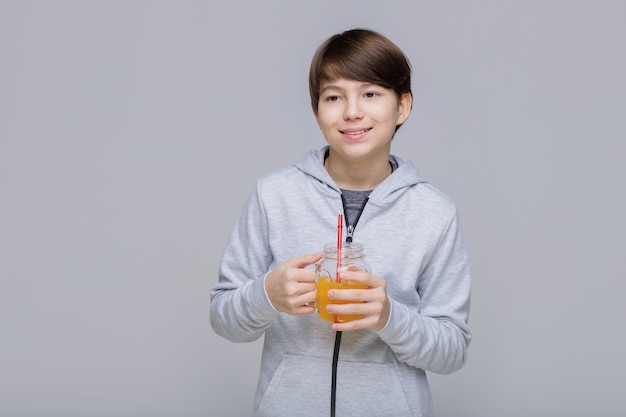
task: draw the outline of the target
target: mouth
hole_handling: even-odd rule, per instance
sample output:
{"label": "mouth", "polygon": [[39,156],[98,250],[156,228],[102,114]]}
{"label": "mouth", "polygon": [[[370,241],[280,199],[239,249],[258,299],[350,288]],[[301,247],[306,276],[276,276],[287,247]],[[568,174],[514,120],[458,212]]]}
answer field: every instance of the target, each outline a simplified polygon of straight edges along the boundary
{"label": "mouth", "polygon": [[371,128],[363,128],[365,129],[360,129],[356,130],[352,129],[347,130],[343,130],[339,131],[344,135],[349,136],[356,136],[363,135],[373,129]]}

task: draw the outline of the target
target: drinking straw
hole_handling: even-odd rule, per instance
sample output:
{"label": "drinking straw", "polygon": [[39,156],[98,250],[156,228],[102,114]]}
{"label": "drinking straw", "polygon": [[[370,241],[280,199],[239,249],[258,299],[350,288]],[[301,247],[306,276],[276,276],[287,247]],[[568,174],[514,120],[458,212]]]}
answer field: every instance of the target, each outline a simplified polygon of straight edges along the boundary
{"label": "drinking straw", "polygon": [[[340,272],[342,256],[342,238],[343,218],[343,214],[338,214],[338,224],[337,229],[338,227],[337,240],[337,251],[336,274],[336,283],[341,283]],[[334,314],[334,322],[337,323],[339,322],[338,314]]]}
{"label": "drinking straw", "polygon": [[340,272],[342,255],[342,237],[343,219],[343,215],[338,213],[338,224],[337,229],[338,227],[337,240],[337,249],[336,278],[336,282],[339,283],[341,282],[340,276]]}

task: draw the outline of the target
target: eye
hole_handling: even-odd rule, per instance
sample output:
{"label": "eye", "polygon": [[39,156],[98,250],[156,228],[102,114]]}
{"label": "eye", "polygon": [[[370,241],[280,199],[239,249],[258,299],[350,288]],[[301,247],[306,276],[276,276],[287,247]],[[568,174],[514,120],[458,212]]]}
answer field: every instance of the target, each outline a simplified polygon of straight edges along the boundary
{"label": "eye", "polygon": [[331,95],[326,98],[326,101],[334,102],[339,100],[339,96],[335,95]]}
{"label": "eye", "polygon": [[365,93],[365,97],[368,98],[373,98],[379,96],[379,93],[372,91],[370,92]]}

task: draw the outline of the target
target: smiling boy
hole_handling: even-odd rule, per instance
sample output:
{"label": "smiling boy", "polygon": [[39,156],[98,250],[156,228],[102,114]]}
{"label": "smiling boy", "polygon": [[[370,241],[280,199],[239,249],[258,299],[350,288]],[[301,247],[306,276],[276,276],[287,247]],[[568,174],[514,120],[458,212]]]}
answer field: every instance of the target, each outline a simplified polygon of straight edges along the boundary
{"label": "smiling boy", "polygon": [[[322,416],[336,413],[329,399],[336,394],[337,416],[433,416],[433,407],[425,372],[450,373],[464,366],[471,337],[468,325],[470,301],[470,278],[468,257],[454,204],[421,176],[411,163],[391,154],[391,141],[412,110],[410,64],[401,50],[387,38],[371,30],[356,29],[334,35],[319,47],[310,65],[309,84],[313,113],[329,146],[308,152],[300,162],[261,178],[236,223],[226,247],[220,268],[219,281],[211,290],[211,323],[216,332],[234,342],[247,342],[265,335],[259,380],[253,407],[254,416]],[[372,273],[345,271],[345,279],[366,284],[368,289],[330,291],[329,298],[356,302],[328,305],[329,314],[362,314],[361,320],[328,324],[314,314],[315,274],[308,266],[320,260],[320,249],[336,235],[336,213],[344,213],[348,239],[364,243]],[[340,350],[337,335],[342,335],[336,381],[331,394],[331,357]]]}

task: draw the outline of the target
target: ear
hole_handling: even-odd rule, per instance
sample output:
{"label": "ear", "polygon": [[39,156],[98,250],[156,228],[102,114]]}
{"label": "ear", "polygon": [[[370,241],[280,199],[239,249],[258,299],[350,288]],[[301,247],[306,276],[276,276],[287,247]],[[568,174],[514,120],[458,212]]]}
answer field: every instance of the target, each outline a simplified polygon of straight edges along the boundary
{"label": "ear", "polygon": [[400,97],[398,104],[398,119],[396,125],[402,125],[408,118],[410,114],[412,107],[412,94],[407,92],[408,93],[403,93]]}

